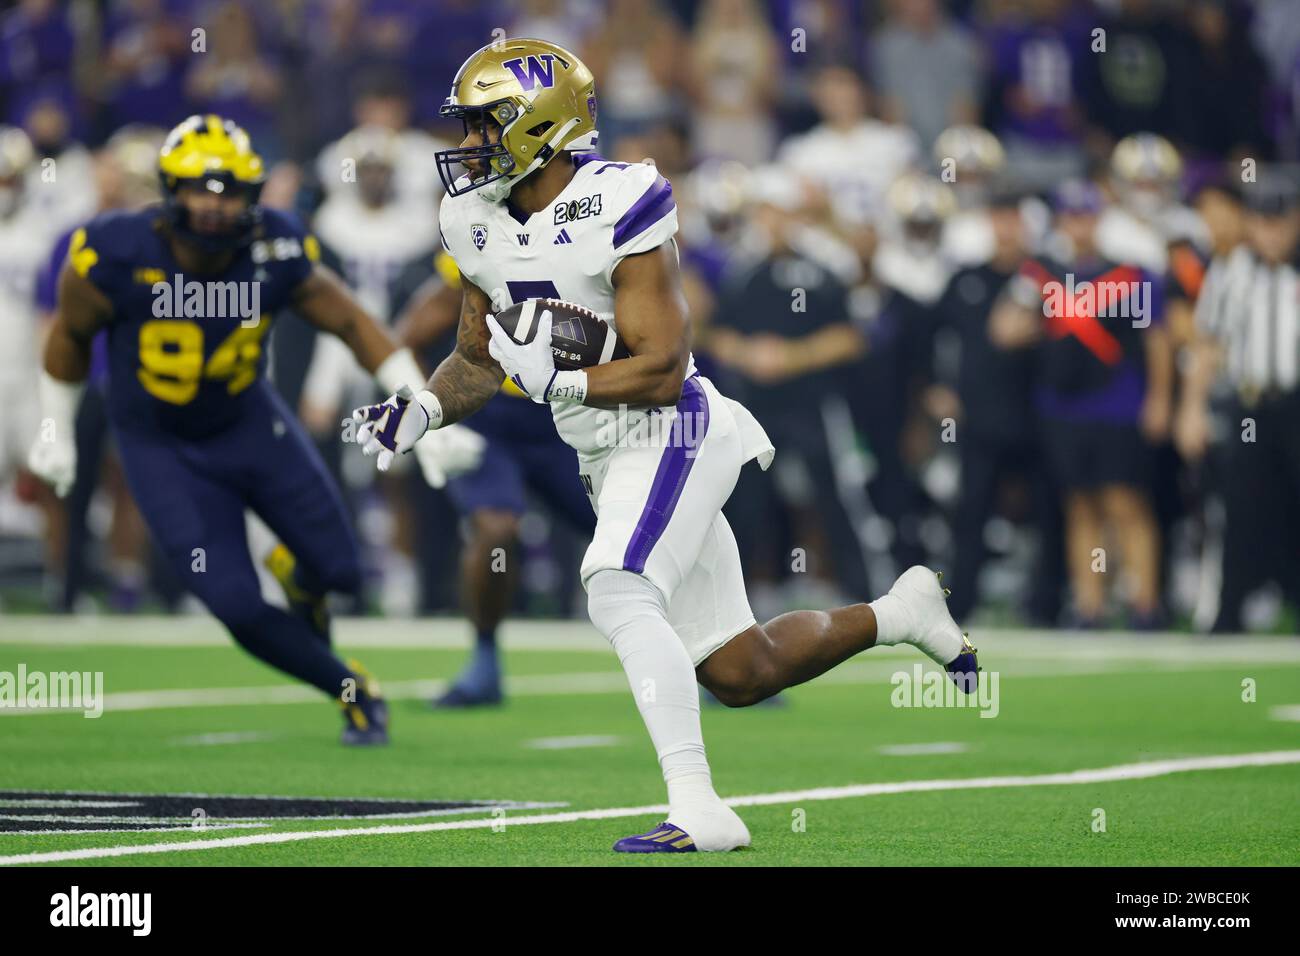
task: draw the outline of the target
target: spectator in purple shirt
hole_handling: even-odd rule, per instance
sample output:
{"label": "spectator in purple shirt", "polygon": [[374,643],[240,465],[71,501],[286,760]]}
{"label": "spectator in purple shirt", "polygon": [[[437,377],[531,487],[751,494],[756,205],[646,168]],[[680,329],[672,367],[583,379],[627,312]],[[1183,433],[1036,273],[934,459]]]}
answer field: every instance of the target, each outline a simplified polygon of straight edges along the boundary
{"label": "spectator in purple shirt", "polygon": [[254,21],[248,8],[236,0],[228,0],[216,8],[210,22],[207,53],[193,60],[185,84],[186,94],[201,110],[215,112],[243,127],[258,145],[263,157],[274,159],[284,155],[276,121],[276,113],[282,86],[279,68],[261,49]]}
{"label": "spectator in purple shirt", "polygon": [[1070,0],[1031,0],[1027,17],[1014,17],[992,25],[986,38],[990,75],[985,108],[985,124],[1001,138],[1011,163],[1031,184],[1047,186],[1083,172],[1080,149],[1084,123],[1078,103],[1077,75],[1081,50],[1086,48],[1087,24]]}
{"label": "spectator in purple shirt", "polygon": [[131,123],[156,123],[169,126],[183,119],[187,111],[182,81],[193,41],[183,15],[190,4],[177,0],[125,0],[112,6],[106,18],[100,75],[102,86],[89,92],[106,103],[108,128],[113,129]]}
{"label": "spectator in purple shirt", "polygon": [[4,104],[0,118],[11,124],[21,123],[36,98],[56,98],[71,110],[75,97],[73,82],[73,64],[76,40],[67,8],[54,0],[23,0],[15,8],[0,15],[0,104]]}

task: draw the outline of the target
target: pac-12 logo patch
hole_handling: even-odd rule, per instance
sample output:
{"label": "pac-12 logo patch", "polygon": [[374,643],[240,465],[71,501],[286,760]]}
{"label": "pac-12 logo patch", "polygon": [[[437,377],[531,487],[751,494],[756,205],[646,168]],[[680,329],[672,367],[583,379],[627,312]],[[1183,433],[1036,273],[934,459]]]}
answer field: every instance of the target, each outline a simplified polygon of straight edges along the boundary
{"label": "pac-12 logo patch", "polygon": [[487,226],[484,224],[472,224],[470,227],[470,233],[473,244],[480,252],[484,247],[487,240]]}

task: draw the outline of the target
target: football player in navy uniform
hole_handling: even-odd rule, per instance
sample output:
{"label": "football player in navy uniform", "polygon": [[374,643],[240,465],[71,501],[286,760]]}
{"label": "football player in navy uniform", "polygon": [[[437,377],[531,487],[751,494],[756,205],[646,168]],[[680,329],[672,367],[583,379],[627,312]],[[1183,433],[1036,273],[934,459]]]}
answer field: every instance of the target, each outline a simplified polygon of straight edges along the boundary
{"label": "football player in navy uniform", "polygon": [[[387,707],[364,670],[333,655],[324,598],[329,591],[355,592],[361,580],[358,546],[339,494],[313,445],[266,377],[266,336],[274,315],[290,307],[320,329],[339,336],[388,392],[424,380],[410,350],[399,349],[319,261],[319,245],[292,217],[258,204],[265,168],[244,130],[216,115],[195,115],[171,131],[158,158],[165,203],[139,211],[105,213],[74,233],[59,281],[56,315],[46,346],[40,384],[41,428],[28,459],[32,471],[66,495],[75,474],[74,416],[90,365],[91,341],[101,328],[108,333],[108,407],[129,485],[146,521],[178,575],[250,654],[338,699],[345,715],[344,744],[386,743]],[[263,600],[245,532],[245,508],[257,514],[281,541],[266,562],[288,597],[289,613]],[[420,462],[437,478],[437,454]]]}

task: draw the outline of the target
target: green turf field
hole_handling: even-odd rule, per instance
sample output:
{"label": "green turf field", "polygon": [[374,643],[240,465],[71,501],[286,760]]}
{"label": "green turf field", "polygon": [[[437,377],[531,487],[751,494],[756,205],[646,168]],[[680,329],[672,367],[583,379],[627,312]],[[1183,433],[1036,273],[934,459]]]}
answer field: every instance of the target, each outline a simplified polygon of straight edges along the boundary
{"label": "green turf field", "polygon": [[[787,693],[785,707],[704,710],[704,728],[718,791],[737,803],[753,835],[753,848],[726,855],[626,857],[609,852],[615,839],[658,823],[664,793],[657,765],[614,656],[585,623],[509,624],[505,632],[511,698],[501,710],[435,714],[423,702],[459,666],[468,638],[460,621],[341,621],[336,641],[376,673],[392,701],[393,744],[385,750],[349,751],[336,743],[341,723],[331,704],[246,657],[206,618],[84,620],[7,617],[0,628],[0,672],[101,671],[106,709],[97,720],[66,712],[0,710],[0,864],[37,862],[114,865],[916,865],[1267,865],[1300,863],[1300,641],[1286,638],[1216,640],[1118,635],[1075,637],[974,631],[983,666],[998,675],[997,717],[972,709],[892,707],[891,676],[921,660],[908,648],[870,651],[818,681]],[[324,804],[277,800],[229,807],[219,798],[237,796],[336,798]]]}

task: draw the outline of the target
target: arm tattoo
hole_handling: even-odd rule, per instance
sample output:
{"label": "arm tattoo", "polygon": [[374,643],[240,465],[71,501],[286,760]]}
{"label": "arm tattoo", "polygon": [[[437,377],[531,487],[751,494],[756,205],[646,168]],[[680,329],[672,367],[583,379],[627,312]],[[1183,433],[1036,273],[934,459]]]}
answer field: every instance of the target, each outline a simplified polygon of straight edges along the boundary
{"label": "arm tattoo", "polygon": [[456,422],[469,415],[485,404],[498,390],[504,378],[504,373],[490,355],[488,347],[490,336],[483,310],[477,306],[471,295],[467,293],[457,333],[456,350],[437,367],[428,387],[437,397],[443,410],[444,423]]}

